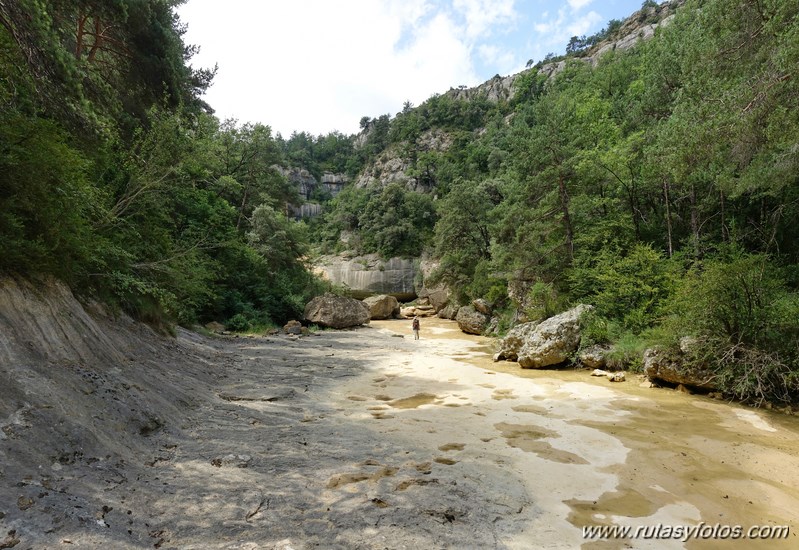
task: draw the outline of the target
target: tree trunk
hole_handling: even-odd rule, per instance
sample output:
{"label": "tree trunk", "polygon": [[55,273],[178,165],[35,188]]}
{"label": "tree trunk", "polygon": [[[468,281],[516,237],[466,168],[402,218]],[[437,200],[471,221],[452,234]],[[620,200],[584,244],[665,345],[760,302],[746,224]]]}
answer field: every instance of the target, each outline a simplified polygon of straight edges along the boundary
{"label": "tree trunk", "polygon": [[567,251],[570,261],[573,260],[573,254],[574,250],[573,243],[574,238],[572,225],[569,210],[569,196],[566,187],[564,174],[560,173],[558,180],[559,192],[564,226],[566,234],[566,241]]}
{"label": "tree trunk", "polygon": [[664,177],[663,182],[663,189],[665,202],[666,216],[667,239],[668,245],[668,255],[670,259],[673,255],[672,226],[670,204],[669,189],[668,178]]}
{"label": "tree trunk", "polygon": [[693,245],[695,258],[700,258],[700,226],[696,190],[695,184],[692,183],[690,187],[690,192],[689,196],[690,204],[690,219]]}

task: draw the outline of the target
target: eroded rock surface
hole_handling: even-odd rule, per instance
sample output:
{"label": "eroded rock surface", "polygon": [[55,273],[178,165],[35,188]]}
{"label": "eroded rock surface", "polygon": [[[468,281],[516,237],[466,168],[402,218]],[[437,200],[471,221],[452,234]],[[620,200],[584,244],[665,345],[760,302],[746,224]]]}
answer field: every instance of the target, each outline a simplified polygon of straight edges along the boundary
{"label": "eroded rock surface", "polygon": [[331,328],[340,329],[362,325],[369,321],[369,307],[362,301],[347,297],[327,293],[327,294],[313,298],[306,306],[304,312],[304,317],[308,322]]}
{"label": "eroded rock surface", "polygon": [[326,279],[335,284],[347,287],[356,298],[364,298],[371,295],[384,294],[390,295],[402,301],[409,301],[416,298],[415,280],[419,270],[419,260],[399,258],[382,259],[376,253],[371,255],[348,257],[342,255],[324,256],[319,259],[315,268],[316,272]]}
{"label": "eroded rock surface", "polygon": [[706,366],[699,364],[692,364],[686,360],[686,354],[682,351],[671,351],[660,348],[652,348],[645,351],[644,356],[644,372],[651,381],[658,382],[664,382],[674,385],[680,385],[711,391],[718,389],[714,373]]}
{"label": "eroded rock surface", "polygon": [[565,362],[578,348],[580,341],[580,317],[586,312],[591,310],[592,306],[581,304],[567,311],[538,323],[536,322],[526,323],[513,328],[506,337],[500,343],[500,350],[495,356],[495,360],[515,360],[524,368],[541,368],[560,364]]}
{"label": "eroded rock surface", "polygon": [[476,310],[473,306],[465,306],[458,309],[455,319],[462,331],[466,333],[479,335],[483,333],[488,325],[490,318],[489,316]]}
{"label": "eroded rock surface", "polygon": [[379,296],[366,297],[363,301],[369,309],[369,319],[382,320],[400,316],[400,305],[395,297],[387,295],[377,295]]}
{"label": "eroded rock surface", "polygon": [[97,308],[89,314],[63,285],[51,281],[37,286],[0,280],[0,520],[3,546],[23,548],[277,548],[496,547],[523,530],[534,517],[534,508],[522,482],[494,464],[460,467],[416,441],[377,436],[368,423],[388,420],[342,413],[340,385],[357,377],[369,377],[377,349],[397,349],[397,359],[413,352],[412,343],[378,334],[375,329],[341,332],[328,331],[300,340],[282,333],[268,338],[206,338],[178,328],[177,338],[162,336],[125,318],[114,319]]}

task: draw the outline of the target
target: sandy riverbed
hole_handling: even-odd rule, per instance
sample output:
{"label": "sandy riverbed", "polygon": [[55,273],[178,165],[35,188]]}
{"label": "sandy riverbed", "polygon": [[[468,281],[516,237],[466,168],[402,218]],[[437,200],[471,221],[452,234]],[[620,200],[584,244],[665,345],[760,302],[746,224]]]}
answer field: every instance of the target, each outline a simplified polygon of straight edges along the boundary
{"label": "sandy riverbed", "polygon": [[[101,398],[112,376],[126,378],[128,386],[168,398],[173,384],[181,393],[160,426],[134,442],[120,425],[99,414],[83,413],[76,403],[45,404],[61,391],[56,386],[30,399],[5,425],[0,454],[0,526],[25,548],[577,548],[791,548],[798,544],[794,529],[787,542],[744,542],[649,540],[585,541],[580,527],[591,524],[641,525],[768,524],[799,526],[799,430],[796,419],[670,391],[638,388],[636,381],[615,384],[574,371],[546,372],[522,371],[513,363],[491,363],[488,339],[463,335],[451,321],[423,320],[421,341],[412,340],[409,321],[385,321],[352,331],[325,331],[303,338],[204,339],[184,332],[168,349],[154,347],[140,367],[97,369],[103,384],[75,389],[98,403],[124,403],[124,392]],[[80,438],[81,452],[51,450],[37,418],[54,418],[61,411],[89,430],[106,430],[92,440]],[[71,383],[64,370],[62,386]]]}
{"label": "sandy riverbed", "polygon": [[[578,526],[604,524],[629,525],[695,525],[701,522],[711,525],[790,525],[793,532],[783,545],[787,548],[798,544],[795,528],[799,523],[799,422],[795,417],[761,411],[665,389],[640,388],[635,376],[621,385],[588,376],[586,371],[540,371],[519,369],[515,363],[490,361],[490,342],[483,338],[464,335],[451,323],[431,319],[425,323],[426,337],[419,341],[412,359],[405,362],[390,382],[401,396],[415,391],[402,380],[429,377],[432,383],[446,381],[452,389],[437,392],[439,406],[459,404],[460,408],[437,410],[429,405],[404,419],[435,424],[423,438],[430,447],[452,435],[465,447],[454,456],[465,461],[493,461],[522,481],[540,513],[523,530],[504,542],[513,547],[632,547],[639,548],[688,547],[780,547],[775,541],[649,541],[645,540],[586,543]],[[407,322],[388,321],[373,326],[408,335]]]}

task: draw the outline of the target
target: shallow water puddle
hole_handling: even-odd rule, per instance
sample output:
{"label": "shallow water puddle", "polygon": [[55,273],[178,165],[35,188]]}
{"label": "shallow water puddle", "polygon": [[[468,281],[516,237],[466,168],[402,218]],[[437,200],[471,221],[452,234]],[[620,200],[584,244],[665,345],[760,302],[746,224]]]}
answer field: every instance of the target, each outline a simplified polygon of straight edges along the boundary
{"label": "shallow water puddle", "polygon": [[356,473],[338,474],[330,478],[326,486],[329,489],[336,489],[343,486],[367,481],[376,482],[383,478],[394,476],[400,468],[384,466],[375,472],[371,473],[360,472]]}
{"label": "shallow water puddle", "polygon": [[424,405],[435,403],[439,400],[437,395],[426,393],[420,393],[409,397],[391,400],[387,403],[392,407],[399,409],[414,409]]}
{"label": "shallow water puddle", "polygon": [[518,397],[514,395],[513,389],[498,389],[493,392],[491,397],[495,400],[512,399],[517,399]]}
{"label": "shallow water puddle", "polygon": [[494,426],[500,432],[510,447],[533,453],[544,459],[556,462],[571,464],[588,464],[587,460],[571,452],[555,448],[549,443],[540,439],[558,437],[557,432],[538,426],[503,423],[499,423]]}

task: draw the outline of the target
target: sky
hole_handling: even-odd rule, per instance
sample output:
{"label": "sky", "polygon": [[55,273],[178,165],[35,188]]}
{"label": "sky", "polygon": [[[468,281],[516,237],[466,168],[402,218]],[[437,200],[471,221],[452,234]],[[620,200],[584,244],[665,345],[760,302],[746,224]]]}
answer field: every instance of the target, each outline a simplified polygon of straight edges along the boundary
{"label": "sky", "polygon": [[612,19],[624,19],[641,7],[641,0],[225,0],[189,0],[177,10],[182,23],[188,26],[184,42],[200,46],[200,52],[189,61],[194,68],[219,66],[214,82],[204,97],[219,118],[265,124],[287,139],[294,131],[322,135],[336,130],[345,134],[357,134],[362,116],[396,115],[407,100],[416,106],[433,95],[461,85],[475,86],[498,74],[503,76],[523,71],[529,59],[537,62],[549,53],[562,54],[570,37],[595,34]]}

